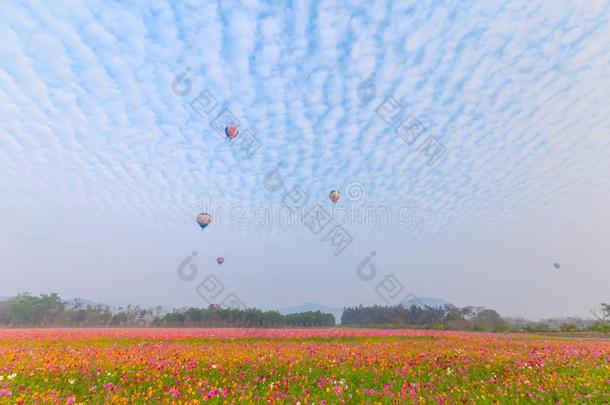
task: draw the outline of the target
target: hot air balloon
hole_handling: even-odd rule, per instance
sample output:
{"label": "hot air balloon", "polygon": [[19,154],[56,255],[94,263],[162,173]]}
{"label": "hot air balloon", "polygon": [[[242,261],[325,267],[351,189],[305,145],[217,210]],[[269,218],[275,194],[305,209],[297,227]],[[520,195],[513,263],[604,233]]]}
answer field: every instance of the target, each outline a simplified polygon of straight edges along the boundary
{"label": "hot air balloon", "polygon": [[237,137],[238,133],[239,132],[237,127],[233,125],[227,125],[225,129],[225,133],[227,137],[231,140],[232,140]]}
{"label": "hot air balloon", "polygon": [[561,268],[560,267],[560,264],[558,263],[554,263],[554,267],[557,269]]}
{"label": "hot air balloon", "polygon": [[219,265],[222,265],[224,263],[225,259],[224,257],[220,256],[216,258],[216,260]]}
{"label": "hot air balloon", "polygon": [[333,190],[329,193],[329,199],[334,203],[335,203],[340,199],[340,195],[339,191]]}
{"label": "hot air balloon", "polygon": [[206,228],[211,222],[211,215],[207,213],[199,213],[197,216],[197,221],[198,225],[202,228],[202,230]]}

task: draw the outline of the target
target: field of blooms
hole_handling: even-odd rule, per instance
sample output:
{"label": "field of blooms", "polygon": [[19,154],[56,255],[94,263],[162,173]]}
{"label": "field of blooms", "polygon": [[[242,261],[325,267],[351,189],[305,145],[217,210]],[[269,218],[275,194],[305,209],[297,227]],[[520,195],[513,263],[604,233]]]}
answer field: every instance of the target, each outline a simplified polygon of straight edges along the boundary
{"label": "field of blooms", "polygon": [[339,329],[47,329],[0,329],[0,403],[201,403],[258,403],[262,402],[299,404],[372,403],[608,403],[610,399],[610,341],[557,339],[527,336],[424,331]]}

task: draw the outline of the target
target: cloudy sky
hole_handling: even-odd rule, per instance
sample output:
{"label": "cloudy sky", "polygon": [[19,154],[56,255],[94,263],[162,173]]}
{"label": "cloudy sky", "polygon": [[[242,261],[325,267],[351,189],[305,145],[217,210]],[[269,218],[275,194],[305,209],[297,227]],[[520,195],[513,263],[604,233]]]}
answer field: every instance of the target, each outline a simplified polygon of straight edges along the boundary
{"label": "cloudy sky", "polygon": [[[130,5],[113,2],[71,2],[50,6],[45,2],[1,2],[0,13],[0,297],[23,292],[53,292],[116,304],[208,305],[206,300],[275,309],[314,301],[331,306],[396,303],[409,295],[441,298],[458,305],[485,305],[507,315],[538,317],[587,314],[592,307],[610,299],[610,41],[610,3],[606,1],[405,1],[335,2],[189,1],[153,1]],[[239,125],[240,134],[232,143],[221,134],[227,120]],[[200,210],[213,214],[212,224],[201,232],[194,219]],[[328,192],[334,188],[342,193],[338,204],[329,203]],[[214,259],[222,254],[227,260],[220,269]]]}

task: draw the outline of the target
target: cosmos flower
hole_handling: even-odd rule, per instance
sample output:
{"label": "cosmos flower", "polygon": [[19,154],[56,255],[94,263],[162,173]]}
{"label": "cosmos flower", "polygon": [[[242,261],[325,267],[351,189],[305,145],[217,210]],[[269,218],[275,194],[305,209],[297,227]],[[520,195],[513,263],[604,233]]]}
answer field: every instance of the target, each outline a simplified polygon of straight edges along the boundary
{"label": "cosmos flower", "polygon": [[404,403],[415,402],[444,404],[457,402],[484,403],[554,402],[569,403],[594,402],[607,393],[610,358],[610,343],[606,341],[560,340],[533,338],[527,335],[509,335],[430,331],[346,329],[128,329],[0,330],[0,363],[4,373],[0,378],[0,397],[14,403],[190,403],[210,399],[231,403]]}

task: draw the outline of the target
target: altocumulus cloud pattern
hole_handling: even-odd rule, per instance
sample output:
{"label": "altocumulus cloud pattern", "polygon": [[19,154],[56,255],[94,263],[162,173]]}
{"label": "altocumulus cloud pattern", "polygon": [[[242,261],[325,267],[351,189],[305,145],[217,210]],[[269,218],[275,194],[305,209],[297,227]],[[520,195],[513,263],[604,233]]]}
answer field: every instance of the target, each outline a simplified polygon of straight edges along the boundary
{"label": "altocumulus cloud pattern", "polygon": [[[45,2],[3,2],[0,6],[0,205],[36,208],[42,204],[83,203],[103,212],[125,211],[142,220],[181,221],[191,202],[204,192],[216,201],[280,202],[281,194],[270,195],[260,184],[263,173],[278,166],[291,184],[300,184],[317,198],[325,199],[330,189],[355,181],[365,186],[367,199],[392,204],[407,200],[428,218],[435,218],[424,231],[434,233],[463,225],[482,212],[510,217],[544,208],[566,195],[608,191],[606,176],[610,171],[610,41],[610,3],[602,1],[430,2],[400,1],[373,1],[348,7],[347,3],[295,1],[286,7],[268,1],[192,2],[153,1],[137,4],[67,2],[53,7]],[[188,101],[205,87],[255,135],[263,146],[247,160],[190,109]],[[390,95],[401,105],[404,117],[412,114],[425,128],[425,136],[435,136],[446,148],[446,154],[432,167],[413,145],[407,145],[395,132],[397,122],[388,125],[375,110]],[[184,99],[172,93],[171,82],[188,66],[194,92]],[[371,77],[375,97],[363,100],[356,89]]]}

